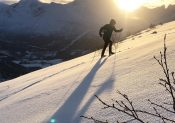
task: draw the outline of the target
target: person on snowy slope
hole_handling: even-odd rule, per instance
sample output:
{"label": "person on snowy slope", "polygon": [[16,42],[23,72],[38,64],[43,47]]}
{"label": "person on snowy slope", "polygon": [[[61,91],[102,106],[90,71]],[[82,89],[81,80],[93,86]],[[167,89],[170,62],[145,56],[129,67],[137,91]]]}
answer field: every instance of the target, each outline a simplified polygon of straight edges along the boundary
{"label": "person on snowy slope", "polygon": [[112,51],[112,45],[113,41],[112,43],[111,38],[113,31],[118,32],[122,32],[123,30],[124,29],[117,30],[115,27],[116,21],[113,19],[111,19],[110,24],[107,24],[100,28],[99,33],[100,37],[103,37],[104,42],[104,46],[101,54],[101,58],[102,57],[106,56],[104,54],[107,47],[109,44],[109,55],[111,55],[115,53],[113,52]]}

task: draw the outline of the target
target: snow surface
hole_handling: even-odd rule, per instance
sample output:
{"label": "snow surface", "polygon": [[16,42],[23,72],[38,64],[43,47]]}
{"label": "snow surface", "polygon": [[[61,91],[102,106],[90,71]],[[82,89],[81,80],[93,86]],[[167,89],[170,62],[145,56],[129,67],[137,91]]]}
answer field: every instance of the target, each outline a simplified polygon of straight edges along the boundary
{"label": "snow surface", "polygon": [[[51,119],[56,119],[56,123],[92,123],[90,121],[80,118],[80,115],[94,116],[99,119],[107,119],[112,122],[116,119],[121,120],[125,118],[117,112],[110,110],[102,110],[103,106],[93,95],[97,95],[105,101],[110,103],[112,98],[120,100],[122,98],[116,94],[116,90],[119,90],[129,96],[137,107],[151,111],[150,107],[145,100],[149,98],[154,101],[160,102],[165,101],[169,102],[170,100],[168,95],[164,91],[161,86],[158,85],[158,80],[163,74],[160,67],[153,58],[154,54],[159,58],[159,51],[162,50],[163,44],[163,38],[165,33],[169,33],[167,40],[169,65],[172,71],[174,71],[175,49],[174,50],[175,40],[175,22],[171,22],[158,27],[149,31],[146,30],[141,32],[141,34],[134,37],[136,39],[130,38],[118,44],[117,54],[100,60],[100,51],[99,51],[65,62],[40,70],[28,74],[15,79],[0,84],[0,123],[45,123],[50,122]],[[143,117],[147,120],[150,120],[155,123],[160,121],[156,119],[152,119],[148,117]],[[159,32],[156,34],[150,34],[155,31]]]}

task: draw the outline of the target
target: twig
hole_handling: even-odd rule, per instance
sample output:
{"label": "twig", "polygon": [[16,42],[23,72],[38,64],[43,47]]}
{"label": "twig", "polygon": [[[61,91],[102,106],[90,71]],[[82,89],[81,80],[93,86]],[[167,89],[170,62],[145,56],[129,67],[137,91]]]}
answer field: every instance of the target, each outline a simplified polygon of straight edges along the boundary
{"label": "twig", "polygon": [[151,104],[152,105],[156,106],[162,109],[164,109],[164,110],[174,114],[175,112],[168,109],[161,105],[155,103],[150,100],[148,100]]}
{"label": "twig", "polygon": [[[114,104],[110,105],[101,100],[98,96],[95,95],[98,100],[104,105],[107,107],[105,108],[109,108],[116,109],[118,111],[123,113],[133,118],[135,119],[133,120],[136,120],[142,123],[143,123],[145,122],[138,117],[135,117],[137,116],[133,114],[132,112],[136,111],[134,112],[137,113],[136,110],[131,110],[133,109],[128,108],[127,104],[126,106],[125,103],[121,101],[122,105],[120,104],[121,107],[125,109],[123,110],[115,106]],[[124,98],[126,98],[125,96]],[[131,113],[129,113],[130,111]],[[123,105],[125,106],[122,106]]]}
{"label": "twig", "polygon": [[81,118],[90,119],[88,120],[93,120],[94,122],[95,123],[110,123],[108,121],[104,121],[106,122],[98,120],[97,120],[92,117],[80,116]]}

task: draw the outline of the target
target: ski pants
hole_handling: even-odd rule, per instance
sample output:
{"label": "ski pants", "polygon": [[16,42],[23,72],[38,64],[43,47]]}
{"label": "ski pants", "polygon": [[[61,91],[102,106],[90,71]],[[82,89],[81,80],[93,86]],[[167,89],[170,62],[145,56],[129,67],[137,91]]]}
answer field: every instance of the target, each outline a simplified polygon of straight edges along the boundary
{"label": "ski pants", "polygon": [[104,40],[104,43],[105,41],[103,49],[101,55],[102,56],[104,56],[105,51],[109,44],[109,54],[112,53],[112,46],[113,42],[109,39]]}

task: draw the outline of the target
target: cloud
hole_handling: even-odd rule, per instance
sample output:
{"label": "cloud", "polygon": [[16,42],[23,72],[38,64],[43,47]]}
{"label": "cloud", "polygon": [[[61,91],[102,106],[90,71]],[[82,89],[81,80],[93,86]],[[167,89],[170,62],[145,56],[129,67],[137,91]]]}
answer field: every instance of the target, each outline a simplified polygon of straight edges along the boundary
{"label": "cloud", "polygon": [[[47,3],[55,2],[56,3],[68,3],[73,1],[75,0],[39,0],[39,1]],[[10,3],[8,2],[13,3],[20,1],[21,0],[0,0],[0,2],[6,3]]]}
{"label": "cloud", "polygon": [[42,2],[49,3],[53,2],[58,3],[68,3],[73,1],[75,0],[39,0]]}
{"label": "cloud", "polygon": [[18,2],[20,0],[0,0],[1,3],[10,4],[12,4]]}
{"label": "cloud", "polygon": [[160,6],[165,5],[167,7],[171,4],[175,4],[175,0],[145,0],[144,6],[151,8],[159,7]]}
{"label": "cloud", "polygon": [[[165,5],[166,7],[170,5],[171,4],[175,4],[175,0],[143,0],[144,2],[144,6],[151,8],[159,7],[160,6]],[[39,0],[42,2],[49,3],[53,2],[58,3],[68,3],[73,1],[75,0]],[[10,3],[11,2],[12,3],[20,1],[21,0],[0,0],[0,2],[3,2],[8,3],[6,2]],[[95,3],[95,0],[94,1]],[[134,3],[134,0],[133,1]]]}

